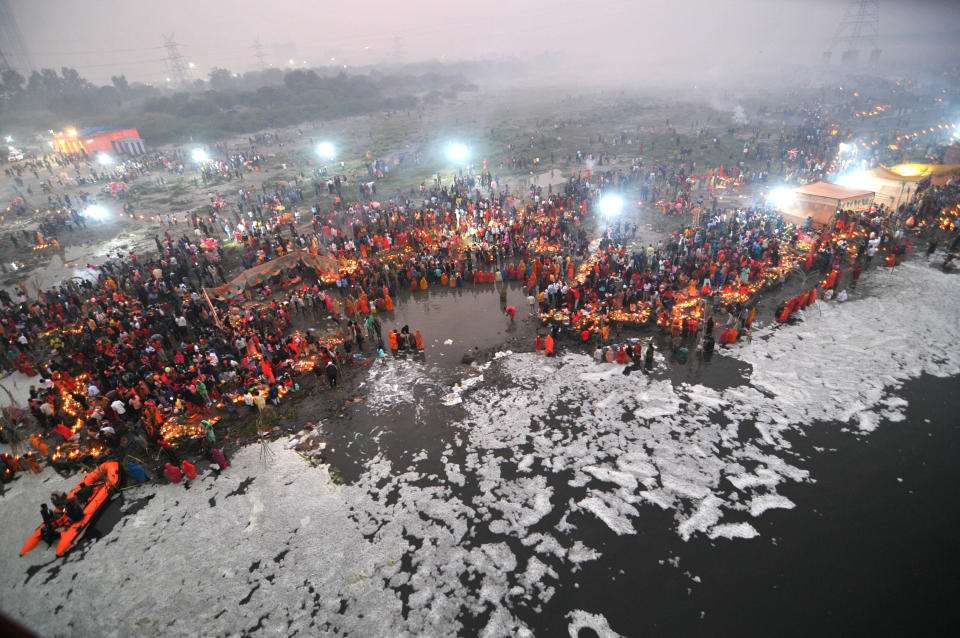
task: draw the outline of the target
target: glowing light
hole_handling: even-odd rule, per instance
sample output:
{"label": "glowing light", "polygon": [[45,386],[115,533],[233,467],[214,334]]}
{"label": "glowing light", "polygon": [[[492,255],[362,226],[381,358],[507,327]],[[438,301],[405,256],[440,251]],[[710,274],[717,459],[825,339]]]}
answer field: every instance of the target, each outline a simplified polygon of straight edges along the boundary
{"label": "glowing light", "polygon": [[796,194],[790,189],[784,187],[780,187],[771,191],[768,199],[775,207],[780,208],[788,206],[794,202],[796,198]]}
{"label": "glowing light", "polygon": [[208,159],[208,155],[203,149],[197,148],[191,152],[191,156],[194,161],[200,163],[206,162]]}
{"label": "glowing light", "polygon": [[844,142],[839,143],[839,151],[842,153],[847,153],[856,148],[852,145]]}
{"label": "glowing light", "polygon": [[113,159],[108,154],[102,153],[98,155],[97,161],[102,165],[109,165],[113,163]]}
{"label": "glowing light", "polygon": [[191,62],[190,62],[188,66],[190,67],[188,68],[195,68],[195,64]]}
{"label": "glowing light", "polygon": [[851,173],[836,178],[835,183],[844,186],[852,188],[867,188],[870,184],[870,180],[866,173],[862,171]]}
{"label": "glowing light", "polygon": [[335,149],[333,144],[329,141],[325,141],[318,144],[316,151],[317,151],[318,156],[328,159],[332,159],[335,155]]}
{"label": "glowing light", "polygon": [[622,211],[624,204],[623,200],[620,196],[611,194],[603,196],[598,203],[598,207],[605,217],[610,218],[616,216]]}
{"label": "glowing light", "polygon": [[469,156],[469,149],[464,145],[460,143],[452,143],[447,146],[446,152],[448,159],[454,162],[459,163],[465,162]]}
{"label": "glowing light", "polygon": [[922,173],[924,168],[920,165],[912,164],[902,164],[889,169],[893,172],[905,177],[910,177],[918,175]]}
{"label": "glowing light", "polygon": [[107,210],[103,207],[98,205],[91,205],[86,208],[85,213],[86,216],[92,219],[99,220],[105,219],[109,214]]}
{"label": "glowing light", "polygon": [[74,129],[68,129],[67,132],[68,135],[72,137],[74,137],[77,135],[77,131]]}

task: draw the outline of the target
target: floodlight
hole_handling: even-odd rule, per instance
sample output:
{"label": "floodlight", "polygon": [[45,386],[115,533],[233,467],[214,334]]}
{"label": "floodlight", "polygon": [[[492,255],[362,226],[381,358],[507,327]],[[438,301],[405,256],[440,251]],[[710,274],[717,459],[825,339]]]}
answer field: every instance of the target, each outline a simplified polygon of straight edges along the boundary
{"label": "floodlight", "polygon": [[599,209],[605,217],[610,218],[616,216],[622,211],[624,204],[623,199],[617,195],[611,194],[603,196],[599,201],[598,204]]}
{"label": "floodlight", "polygon": [[207,153],[203,149],[197,148],[191,152],[192,159],[196,162],[201,163],[206,162],[208,158]]}
{"label": "floodlight", "polygon": [[796,194],[790,189],[783,187],[772,189],[768,199],[775,207],[780,208],[786,207],[794,202],[796,198]]}
{"label": "floodlight", "polygon": [[333,144],[327,140],[323,142],[319,143],[316,150],[318,155],[319,156],[326,159],[332,159],[335,154],[335,149]]}
{"label": "floodlight", "polygon": [[103,207],[99,205],[91,205],[86,208],[85,213],[86,216],[92,219],[99,220],[105,219],[108,215],[108,211]]}
{"label": "floodlight", "polygon": [[835,183],[844,186],[854,188],[861,188],[869,184],[869,178],[864,171],[857,171],[840,176],[835,179]]}
{"label": "floodlight", "polygon": [[469,156],[469,151],[467,147],[460,143],[452,143],[447,146],[446,152],[448,159],[454,162],[459,163],[465,162]]}

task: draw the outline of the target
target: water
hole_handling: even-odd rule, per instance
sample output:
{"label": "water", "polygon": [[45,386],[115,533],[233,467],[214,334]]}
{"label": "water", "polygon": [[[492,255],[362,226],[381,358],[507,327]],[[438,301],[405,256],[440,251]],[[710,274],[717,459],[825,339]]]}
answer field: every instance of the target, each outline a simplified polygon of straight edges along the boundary
{"label": "water", "polygon": [[[906,423],[886,424],[866,438],[839,431],[838,423],[817,424],[795,443],[817,483],[781,485],[777,490],[797,504],[794,510],[770,510],[753,522],[761,537],[750,541],[709,540],[699,535],[684,543],[672,530],[671,514],[650,507],[642,508],[637,535],[618,537],[597,526],[579,526],[585,544],[599,548],[604,555],[581,572],[567,575],[565,585],[540,613],[525,618],[545,635],[564,635],[568,623],[561,615],[575,606],[605,615],[613,628],[626,635],[948,635],[953,616],[953,586],[960,563],[960,545],[954,532],[960,524],[960,464],[960,428],[952,415],[957,410],[956,380],[924,376],[905,385],[901,395],[911,402]],[[814,446],[835,450],[828,454],[815,453]],[[676,567],[668,560],[679,556]]]}
{"label": "water", "polygon": [[[924,377],[906,383],[896,394],[909,402],[904,423],[885,423],[868,436],[851,433],[847,424],[819,423],[804,427],[805,436],[790,436],[790,452],[817,482],[781,483],[776,491],[797,505],[793,510],[770,510],[750,520],[760,534],[754,540],[712,540],[698,533],[685,543],[677,533],[676,510],[643,505],[633,520],[637,534],[618,537],[586,510],[570,514],[576,538],[602,555],[560,574],[554,596],[540,606],[515,605],[511,610],[543,636],[567,635],[567,613],[576,608],[604,615],[614,630],[626,635],[691,635],[946,634],[952,582],[960,562],[954,531],[960,521],[957,457],[960,441],[954,415],[959,406],[955,379]],[[525,321],[519,288],[509,288],[509,302],[521,310],[514,325],[504,315],[492,284],[416,294],[399,302],[395,312],[381,317],[385,330],[406,324],[424,333],[426,353],[387,358],[351,372],[341,390],[318,390],[313,380],[304,381],[304,399],[289,404],[297,410],[296,422],[321,420],[330,440],[329,459],[351,481],[371,458],[383,453],[398,474],[416,459],[419,474],[441,473],[440,453],[463,432],[453,428],[467,414],[462,406],[443,404],[453,385],[472,378],[497,348],[530,351],[536,322]],[[743,384],[750,372],[749,366],[719,351],[712,361],[661,366],[652,373],[655,379],[702,384],[715,388]],[[82,560],[92,544],[124,543],[119,502],[108,507],[69,560]],[[521,561],[535,553],[515,537],[491,533],[478,524],[462,544],[505,543]],[[555,505],[583,495],[566,484],[573,472],[546,473]],[[273,582],[252,581],[237,627],[251,625],[262,612],[251,599],[258,588],[268,590]],[[481,386],[506,393],[513,381],[493,366],[483,371]],[[556,507],[529,531],[552,531],[566,508]],[[125,516],[134,517],[143,488],[123,493]],[[575,407],[561,406],[546,419],[558,430]],[[452,493],[469,504],[480,492],[471,481]],[[485,619],[463,618],[467,636],[479,632]],[[454,446],[449,459],[463,468],[464,450]],[[59,567],[44,568],[40,578],[58,578]],[[460,362],[465,351],[477,357],[475,365]],[[750,424],[743,424],[741,435],[754,437]],[[580,347],[561,340],[560,351]],[[525,450],[497,450],[516,457]],[[240,488],[261,475],[254,474],[242,480]]]}

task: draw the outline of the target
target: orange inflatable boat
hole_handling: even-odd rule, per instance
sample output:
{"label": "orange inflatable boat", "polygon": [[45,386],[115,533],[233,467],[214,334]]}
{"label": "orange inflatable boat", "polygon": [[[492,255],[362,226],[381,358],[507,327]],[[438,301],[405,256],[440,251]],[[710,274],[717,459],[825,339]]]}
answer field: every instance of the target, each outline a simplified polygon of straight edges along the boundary
{"label": "orange inflatable boat", "polygon": [[[86,475],[82,481],[68,494],[68,499],[74,497],[79,490],[85,485],[91,485],[94,490],[93,494],[83,506],[84,516],[79,522],[71,523],[65,514],[57,522],[56,527],[61,530],[56,552],[56,556],[61,556],[68,551],[82,534],[94,516],[102,507],[119,485],[120,471],[118,462],[107,462],[102,464],[95,470]],[[20,552],[21,557],[35,548],[40,542],[43,525],[40,525],[26,542]]]}

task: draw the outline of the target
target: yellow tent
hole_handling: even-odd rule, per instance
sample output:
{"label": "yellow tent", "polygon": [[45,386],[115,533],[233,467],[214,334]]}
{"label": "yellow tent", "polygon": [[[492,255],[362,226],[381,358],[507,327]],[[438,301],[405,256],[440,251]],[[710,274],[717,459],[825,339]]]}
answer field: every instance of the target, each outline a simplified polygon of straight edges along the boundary
{"label": "yellow tent", "polygon": [[887,168],[883,167],[873,170],[881,170],[892,174],[892,178],[909,181],[919,181],[929,177],[942,177],[960,174],[960,165],[925,164],[907,163]]}
{"label": "yellow tent", "polygon": [[888,167],[878,167],[863,173],[847,177],[850,184],[873,190],[876,194],[876,201],[895,209],[912,198],[920,182],[929,178],[936,184],[944,183],[953,176],[960,174],[960,165],[915,164],[909,163]]}

